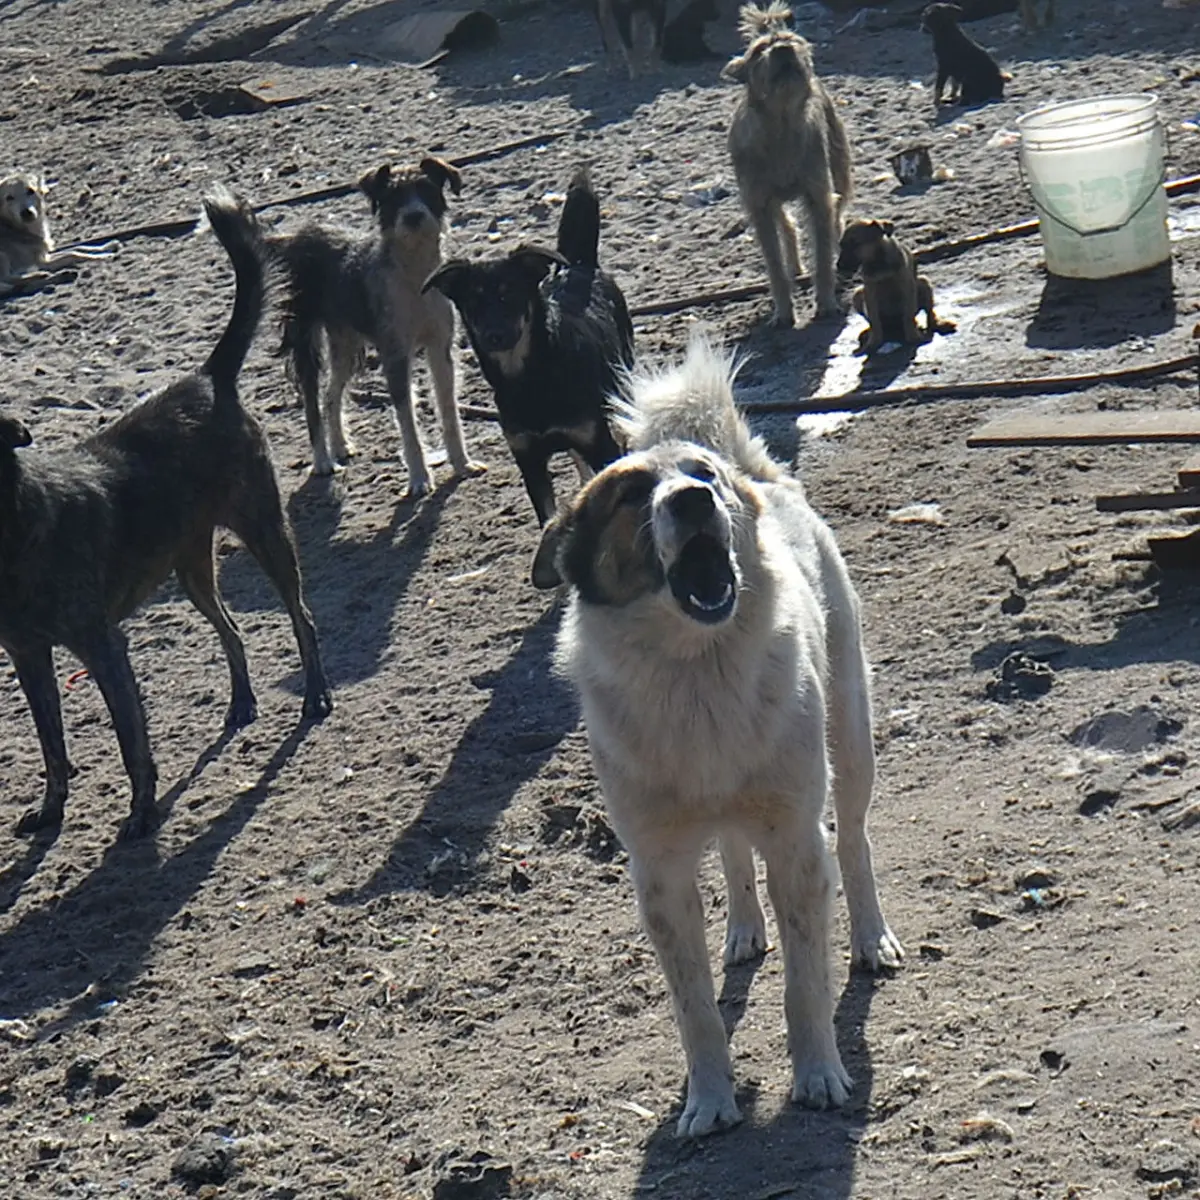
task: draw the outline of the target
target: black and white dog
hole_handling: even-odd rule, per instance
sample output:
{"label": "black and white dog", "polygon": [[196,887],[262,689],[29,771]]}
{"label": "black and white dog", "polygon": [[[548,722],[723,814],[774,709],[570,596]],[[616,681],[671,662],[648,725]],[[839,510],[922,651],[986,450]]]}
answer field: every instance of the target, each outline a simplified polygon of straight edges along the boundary
{"label": "black and white dog", "polygon": [[633,364],[633,327],[623,294],[615,281],[598,266],[600,207],[586,172],[579,171],[571,182],[560,220],[556,251],[529,245],[520,246],[503,259],[479,262],[451,259],[427,279],[423,290],[437,289],[456,305],[483,373],[493,390],[501,426],[542,526],[554,515],[556,500],[547,465],[552,454],[569,451],[584,481],[623,453],[609,425],[608,397],[619,390],[619,373]]}

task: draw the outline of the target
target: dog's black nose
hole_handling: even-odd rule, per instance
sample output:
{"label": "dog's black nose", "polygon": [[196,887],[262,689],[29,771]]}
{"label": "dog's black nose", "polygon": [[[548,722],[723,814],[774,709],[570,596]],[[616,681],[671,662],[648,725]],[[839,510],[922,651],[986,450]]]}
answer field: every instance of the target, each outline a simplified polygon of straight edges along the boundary
{"label": "dog's black nose", "polygon": [[670,497],[669,506],[672,513],[680,520],[695,527],[701,527],[712,515],[715,508],[715,501],[712,491],[709,487],[697,485],[678,490]]}
{"label": "dog's black nose", "polygon": [[25,222],[32,223],[36,221],[37,217],[37,212],[35,208],[31,207],[27,207],[21,211],[21,217]]}

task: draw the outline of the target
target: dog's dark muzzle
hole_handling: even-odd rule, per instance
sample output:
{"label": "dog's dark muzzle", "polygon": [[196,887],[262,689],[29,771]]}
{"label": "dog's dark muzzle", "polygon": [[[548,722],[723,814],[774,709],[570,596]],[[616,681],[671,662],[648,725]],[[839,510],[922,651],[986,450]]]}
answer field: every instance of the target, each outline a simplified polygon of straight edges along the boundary
{"label": "dog's dark muzzle", "polygon": [[402,223],[406,228],[414,230],[419,229],[424,223],[427,216],[426,212],[420,209],[409,209],[403,213],[401,219]]}
{"label": "dog's dark muzzle", "polygon": [[728,548],[709,533],[697,533],[685,543],[676,560],[667,573],[667,582],[676,601],[684,613],[701,624],[714,625],[722,623],[732,616],[737,601],[737,583]]}
{"label": "dog's dark muzzle", "polygon": [[481,346],[486,352],[499,353],[511,350],[520,342],[521,332],[521,327],[494,326],[483,328],[477,328],[476,335]]}
{"label": "dog's dark muzzle", "polygon": [[801,77],[804,73],[800,62],[793,51],[789,49],[783,49],[772,52],[770,62],[772,78],[778,80]]}

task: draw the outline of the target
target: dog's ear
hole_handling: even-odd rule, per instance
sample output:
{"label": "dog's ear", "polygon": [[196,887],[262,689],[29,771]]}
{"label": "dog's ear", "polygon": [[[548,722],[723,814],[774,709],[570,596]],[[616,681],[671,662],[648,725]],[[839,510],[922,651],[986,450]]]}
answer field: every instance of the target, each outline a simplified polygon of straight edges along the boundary
{"label": "dog's ear", "polygon": [[956,4],[949,4],[944,6],[946,15],[952,17],[956,22],[961,21],[964,15],[964,9],[960,6]]}
{"label": "dog's ear", "polygon": [[720,77],[726,80],[739,83],[744,83],[748,76],[750,64],[750,55],[741,55],[730,60],[721,71]]}
{"label": "dog's ear", "polygon": [[0,416],[0,448],[12,450],[30,445],[33,440],[32,435],[26,426],[18,419],[4,416]]}
{"label": "dog's ear", "polygon": [[565,539],[573,531],[574,513],[572,508],[559,513],[549,521],[543,530],[542,537],[532,563],[531,578],[534,587],[539,590],[552,590],[565,582],[558,565],[559,553]]}
{"label": "dog's ear", "polygon": [[891,236],[894,231],[894,224],[889,220],[872,222],[879,228],[882,236]]}
{"label": "dog's ear", "polygon": [[420,170],[443,190],[448,184],[455,196],[461,195],[462,179],[460,172],[450,163],[438,157],[429,156],[422,159],[419,165]]}
{"label": "dog's ear", "polygon": [[386,162],[361,176],[356,185],[359,190],[370,200],[373,213],[377,210],[382,199],[386,193],[390,179],[392,168],[390,162]]}
{"label": "dog's ear", "polygon": [[544,279],[554,265],[569,266],[568,260],[555,250],[531,244],[523,244],[509,254],[509,260],[536,283]]}
{"label": "dog's ear", "polygon": [[469,275],[470,265],[466,260],[457,259],[448,261],[427,278],[421,288],[423,295],[431,289],[436,289],[453,302],[458,303],[457,299]]}

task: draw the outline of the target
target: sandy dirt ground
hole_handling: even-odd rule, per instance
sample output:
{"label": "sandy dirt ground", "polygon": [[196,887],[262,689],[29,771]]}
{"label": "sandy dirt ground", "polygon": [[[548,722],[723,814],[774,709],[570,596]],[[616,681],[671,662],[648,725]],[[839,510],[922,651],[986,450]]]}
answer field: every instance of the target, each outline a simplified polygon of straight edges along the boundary
{"label": "sandy dirt ground", "polygon": [[[842,904],[834,942],[838,1037],[856,1087],[844,1111],[816,1114],[789,1105],[779,956],[720,975],[724,898],[714,862],[701,883],[745,1124],[697,1145],[674,1139],[684,1068],[663,981],[636,917],[624,854],[606,824],[574,698],[548,666],[559,610],[527,583],[537,524],[495,426],[473,420],[467,438],[490,472],[412,504],[378,373],[360,378],[350,416],[362,454],[332,485],[307,479],[307,440],[266,328],[244,372],[244,401],[266,422],[338,704],[323,725],[302,728],[296,645],[272,589],[232,539],[221,548],[222,587],[244,630],[262,708],[258,723],[231,736],[221,731],[228,676],[216,637],[171,583],[127,626],[160,771],[163,828],[145,844],[115,843],[129,793],[102,700],[66,654],[57,659],[76,781],[58,838],[18,839],[16,817],[41,795],[41,754],[11,667],[0,659],[0,1198],[226,1196],[344,1200],[529,1198],[1095,1200],[1193,1195],[1200,1189],[1200,726],[1200,635],[1195,580],[1139,561],[1149,533],[1188,527],[1188,513],[1098,514],[1097,494],[1171,488],[1187,447],[967,450],[967,433],[1001,412],[1195,407],[1194,378],[1063,395],[883,408],[845,421],[759,423],[836,530],[863,598],[875,675],[879,780],[873,826],[882,901],[909,957],[891,978],[850,975]],[[602,255],[636,305],[763,279],[758,252],[743,225],[723,142],[738,92],[718,79],[720,59],[631,83],[604,64],[594,23],[573,3],[507,7],[497,45],[418,71],[384,60],[384,31],[420,1],[0,0],[0,158],[47,173],[60,243],[194,214],[205,186],[223,180],[260,203],[351,180],[382,158],[468,154],[518,138],[570,133],[466,168],[446,252],[479,255],[552,235],[562,189],[576,163],[590,163],[604,204]],[[797,10],[854,141],[857,216],[886,216],[918,248],[1031,217],[1008,130],[1038,103],[1097,93],[1155,91],[1170,134],[1168,176],[1200,171],[1198,10],[1063,0],[1054,31],[1027,36],[1008,15],[970,26],[1014,76],[1003,104],[935,115],[931,45],[913,22]],[[1188,353],[1200,295],[1200,202],[1172,202],[1173,271],[1088,289],[1048,282],[1037,237],[1004,242],[929,266],[942,309],[959,333],[865,368],[853,354],[859,319],[771,331],[765,299],[637,320],[638,351],[649,361],[676,353],[699,316],[753,357],[742,378],[744,399],[777,400],[932,379],[950,382],[1114,368]],[[68,283],[0,306],[0,401],[49,446],[79,438],[207,354],[232,302],[229,265],[209,234],[136,238]],[[888,176],[887,155],[922,140],[954,180],[910,193]],[[353,197],[265,216],[285,228],[310,216],[366,227],[366,203]],[[999,666],[1015,650],[1044,665],[1042,695],[1007,688]],[[253,112],[231,98],[247,82],[289,91],[297,102]],[[490,401],[467,351],[458,365],[464,403]],[[737,46],[729,16],[711,38],[723,55]]]}

